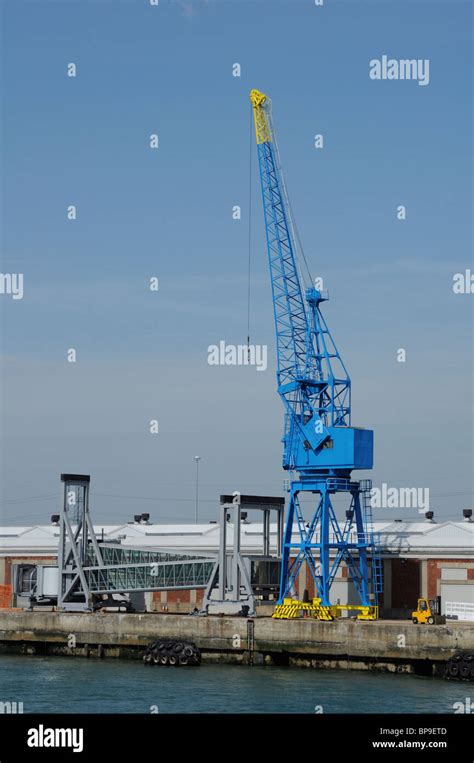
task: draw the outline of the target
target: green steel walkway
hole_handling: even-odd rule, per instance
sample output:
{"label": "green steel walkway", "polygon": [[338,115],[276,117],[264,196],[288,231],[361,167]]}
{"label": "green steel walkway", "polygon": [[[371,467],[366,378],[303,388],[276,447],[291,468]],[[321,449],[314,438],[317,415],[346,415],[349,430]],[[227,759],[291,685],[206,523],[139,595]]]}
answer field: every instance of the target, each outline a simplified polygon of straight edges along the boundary
{"label": "green steel walkway", "polygon": [[115,545],[98,543],[101,559],[99,559],[93,548],[89,547],[85,563],[81,566],[90,593],[103,593],[200,588],[205,588],[218,558],[212,555],[203,556],[183,554],[178,552],[164,552],[139,550]]}

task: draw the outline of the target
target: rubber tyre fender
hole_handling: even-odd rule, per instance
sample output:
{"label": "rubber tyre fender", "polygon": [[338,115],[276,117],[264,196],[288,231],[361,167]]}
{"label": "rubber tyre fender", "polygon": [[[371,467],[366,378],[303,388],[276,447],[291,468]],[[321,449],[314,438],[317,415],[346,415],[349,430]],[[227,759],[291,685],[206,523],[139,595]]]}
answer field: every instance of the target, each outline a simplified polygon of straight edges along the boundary
{"label": "rubber tyre fender", "polygon": [[173,647],[172,650],[174,653],[178,653],[183,651],[184,647],[185,646],[183,642],[176,642]]}
{"label": "rubber tyre fender", "polygon": [[457,662],[450,662],[448,666],[448,675],[453,678],[457,678],[459,675],[459,666]]}
{"label": "rubber tyre fender", "polygon": [[182,653],[183,653],[183,656],[188,658],[194,656],[195,653],[192,647],[190,646],[185,646]]}
{"label": "rubber tyre fender", "polygon": [[171,654],[168,658],[170,667],[171,666],[178,666],[179,664],[179,658],[175,654]]}
{"label": "rubber tyre fender", "polygon": [[160,664],[166,666],[169,664],[169,657],[167,653],[162,653],[160,657]]}
{"label": "rubber tyre fender", "polygon": [[459,667],[459,674],[461,678],[465,679],[469,679],[471,671],[471,667],[469,663],[468,663],[463,660],[460,664]]}

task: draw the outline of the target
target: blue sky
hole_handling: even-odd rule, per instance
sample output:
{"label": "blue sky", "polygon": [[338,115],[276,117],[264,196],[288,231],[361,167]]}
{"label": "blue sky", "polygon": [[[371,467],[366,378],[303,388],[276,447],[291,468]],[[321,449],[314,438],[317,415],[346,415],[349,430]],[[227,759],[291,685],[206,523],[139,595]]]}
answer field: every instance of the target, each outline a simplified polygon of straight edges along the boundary
{"label": "blue sky", "polygon": [[[2,273],[24,273],[25,293],[21,301],[2,294],[2,520],[9,523],[44,521],[57,507],[60,471],[91,473],[94,516],[112,522],[146,510],[156,519],[182,521],[194,516],[194,455],[201,455],[201,518],[215,519],[218,494],[235,490],[279,494],[285,473],[280,469],[282,410],[275,388],[273,321],[255,149],[252,156],[251,342],[269,345],[269,369],[263,374],[252,368],[207,366],[207,347],[215,342],[244,343],[247,335],[247,295],[249,148],[249,90],[255,86],[271,96],[285,175],[298,227],[313,275],[321,275],[332,297],[324,312],[353,380],[353,422],[376,430],[374,485],[428,487],[437,517],[457,517],[472,501],[473,427],[473,294],[453,294],[453,275],[472,267],[472,2],[327,2],[318,8],[309,0],[270,2],[165,2],[151,8],[147,0],[3,0],[2,195]],[[430,84],[424,88],[412,81],[371,81],[368,61],[382,57],[430,59]],[[379,516],[419,517],[415,509],[380,511]],[[147,146],[150,133],[159,134],[160,148],[154,152]],[[67,205],[77,204],[77,221],[66,220]],[[159,293],[147,289],[151,276],[160,277]],[[149,435],[148,421],[159,419],[159,435]],[[314,149],[314,134],[324,134],[324,150]],[[406,204],[407,220],[396,220],[397,205]],[[77,364],[66,363],[69,347],[77,348]],[[77,78],[65,76],[69,62],[77,63]],[[232,206],[242,205],[242,220],[232,220]],[[405,347],[408,361],[398,364],[395,352]],[[232,77],[232,64],[241,64],[241,77]]]}

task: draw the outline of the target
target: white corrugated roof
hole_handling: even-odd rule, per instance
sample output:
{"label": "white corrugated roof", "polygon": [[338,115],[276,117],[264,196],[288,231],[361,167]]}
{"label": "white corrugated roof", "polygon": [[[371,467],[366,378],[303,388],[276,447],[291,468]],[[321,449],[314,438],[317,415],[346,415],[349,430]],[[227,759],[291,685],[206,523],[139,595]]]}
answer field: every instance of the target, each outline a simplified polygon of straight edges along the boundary
{"label": "white corrugated roof", "polygon": [[[378,521],[374,523],[374,531],[379,533],[382,547],[393,553],[422,554],[433,553],[474,554],[474,522],[452,521],[437,524],[432,522],[411,522]],[[95,530],[99,539],[112,540],[120,541],[123,546],[153,549],[177,549],[202,553],[218,551],[220,533],[219,525],[215,523],[197,524],[143,524],[128,523],[116,525],[96,525]],[[54,525],[38,525],[29,527],[0,527],[0,556],[54,554],[58,551],[59,527]],[[261,553],[263,528],[261,523],[243,523],[241,530],[241,546],[248,553]],[[271,525],[271,539],[272,551],[276,546],[277,526]],[[229,548],[233,539],[233,527],[230,522],[226,529]]]}

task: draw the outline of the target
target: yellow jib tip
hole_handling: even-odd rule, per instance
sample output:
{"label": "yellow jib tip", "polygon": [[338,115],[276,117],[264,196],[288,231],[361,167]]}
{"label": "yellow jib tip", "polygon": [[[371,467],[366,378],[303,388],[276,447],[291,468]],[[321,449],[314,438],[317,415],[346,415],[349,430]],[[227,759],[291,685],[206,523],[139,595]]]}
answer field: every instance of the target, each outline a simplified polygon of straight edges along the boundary
{"label": "yellow jib tip", "polygon": [[261,106],[267,100],[267,96],[258,90],[253,88],[250,93],[250,100],[253,106],[256,107]]}
{"label": "yellow jib tip", "polygon": [[[250,93],[250,99],[253,110],[256,138],[257,144],[259,144],[271,142],[271,131],[268,119],[268,107],[271,103],[269,98],[261,92],[253,88]],[[263,104],[267,104],[265,109]]]}

